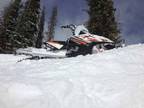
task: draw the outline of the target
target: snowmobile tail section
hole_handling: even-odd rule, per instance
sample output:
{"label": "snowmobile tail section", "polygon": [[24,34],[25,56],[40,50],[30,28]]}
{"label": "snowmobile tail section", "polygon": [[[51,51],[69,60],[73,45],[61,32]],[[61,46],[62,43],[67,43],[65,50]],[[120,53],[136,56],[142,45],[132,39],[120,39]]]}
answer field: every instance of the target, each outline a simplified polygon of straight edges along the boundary
{"label": "snowmobile tail section", "polygon": [[44,43],[46,48],[49,48],[51,50],[59,50],[64,48],[65,44],[65,42],[53,41],[49,41]]}

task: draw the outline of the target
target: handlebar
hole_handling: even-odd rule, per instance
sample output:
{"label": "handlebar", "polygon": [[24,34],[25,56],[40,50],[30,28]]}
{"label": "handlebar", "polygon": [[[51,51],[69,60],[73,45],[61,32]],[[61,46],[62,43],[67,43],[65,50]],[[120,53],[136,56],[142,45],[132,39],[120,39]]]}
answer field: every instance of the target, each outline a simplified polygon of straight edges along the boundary
{"label": "handlebar", "polygon": [[61,26],[61,28],[66,28],[71,29],[71,30],[74,36],[75,32],[74,34],[76,27],[76,25],[72,24],[69,25]]}
{"label": "handlebar", "polygon": [[61,26],[61,28],[76,28],[76,25],[72,24],[69,25]]}

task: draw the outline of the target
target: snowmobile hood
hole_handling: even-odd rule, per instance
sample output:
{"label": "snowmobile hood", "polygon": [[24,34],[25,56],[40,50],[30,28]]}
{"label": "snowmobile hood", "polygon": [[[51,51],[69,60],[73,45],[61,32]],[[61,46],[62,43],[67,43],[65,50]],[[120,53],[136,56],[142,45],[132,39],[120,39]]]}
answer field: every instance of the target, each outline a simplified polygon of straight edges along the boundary
{"label": "snowmobile hood", "polygon": [[103,36],[94,35],[92,36],[98,40],[96,41],[102,42],[106,42],[113,43],[113,41]]}
{"label": "snowmobile hood", "polygon": [[74,36],[86,42],[87,43],[96,42],[101,43],[105,42],[103,43],[113,43],[113,41],[105,37],[91,34],[89,33],[85,34],[81,34],[83,35]]}

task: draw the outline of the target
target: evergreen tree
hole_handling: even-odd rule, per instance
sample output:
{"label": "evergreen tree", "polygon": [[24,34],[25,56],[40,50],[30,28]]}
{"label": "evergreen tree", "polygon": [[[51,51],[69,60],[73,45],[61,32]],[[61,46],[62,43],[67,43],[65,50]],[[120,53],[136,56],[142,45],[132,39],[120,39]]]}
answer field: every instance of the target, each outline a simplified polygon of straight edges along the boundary
{"label": "evergreen tree", "polygon": [[38,29],[39,25],[40,21],[39,22],[40,16],[40,0],[28,0],[25,5],[25,8],[21,16],[19,16],[18,21],[17,28],[16,26],[16,31],[18,36],[16,37],[19,39],[17,39],[20,43],[19,47],[35,47],[36,45],[36,43],[39,31],[39,27]]}
{"label": "evergreen tree", "polygon": [[57,22],[57,17],[58,13],[57,6],[54,6],[52,10],[52,14],[50,18],[50,20],[48,24],[48,40],[53,40],[54,38],[55,27]]}
{"label": "evergreen tree", "polygon": [[4,48],[4,43],[3,45],[4,37],[2,36],[4,28],[3,23],[2,13],[1,15],[0,13],[0,53],[2,53]]}
{"label": "evergreen tree", "polygon": [[115,17],[115,12],[116,10],[113,5],[113,1],[111,0],[87,0],[88,6],[89,7],[88,14],[89,15],[88,28],[92,34],[93,33],[99,35],[104,36],[113,40],[114,42],[118,37],[119,32],[117,24]]}
{"label": "evergreen tree", "polygon": [[0,49],[6,52],[9,51],[13,51],[14,49],[14,35],[15,37],[14,33],[17,22],[17,18],[19,13],[19,9],[21,5],[21,0],[15,0],[11,2],[8,7],[6,7],[4,11],[1,19],[0,34]]}
{"label": "evergreen tree", "polygon": [[41,15],[39,27],[39,32],[36,44],[36,48],[41,48],[42,46],[43,39],[44,35],[43,37],[44,34],[43,31],[44,33],[44,29],[45,17],[45,8],[43,8]]}

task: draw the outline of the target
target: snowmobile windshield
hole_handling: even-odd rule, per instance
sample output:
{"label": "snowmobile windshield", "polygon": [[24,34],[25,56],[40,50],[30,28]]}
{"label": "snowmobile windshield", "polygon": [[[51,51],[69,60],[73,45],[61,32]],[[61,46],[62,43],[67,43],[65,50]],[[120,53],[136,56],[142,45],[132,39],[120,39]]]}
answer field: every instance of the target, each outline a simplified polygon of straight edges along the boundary
{"label": "snowmobile windshield", "polygon": [[74,34],[77,36],[82,34],[86,34],[90,32],[88,30],[84,25],[80,25],[76,27]]}

